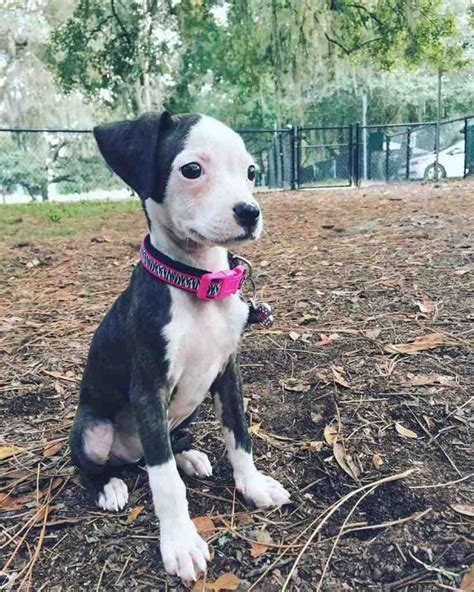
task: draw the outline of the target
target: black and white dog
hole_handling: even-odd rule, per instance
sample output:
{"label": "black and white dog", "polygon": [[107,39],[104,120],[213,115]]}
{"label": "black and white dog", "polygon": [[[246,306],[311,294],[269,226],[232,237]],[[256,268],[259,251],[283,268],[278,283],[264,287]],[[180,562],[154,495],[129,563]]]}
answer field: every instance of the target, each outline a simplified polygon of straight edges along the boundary
{"label": "black and white dog", "polygon": [[145,459],[154,505],[160,525],[161,553],[166,571],[188,581],[196,580],[197,572],[205,570],[210,551],[190,520],[185,488],[177,468],[190,476],[209,477],[213,472],[207,455],[190,448],[184,430],[209,390],[214,397],[216,413],[221,423],[237,490],[256,507],[280,506],[289,502],[289,493],[276,481],[255,468],[243,406],[240,377],[236,357],[239,340],[249,314],[249,307],[239,295],[243,268],[232,263],[225,248],[259,237],[262,229],[262,213],[252,195],[255,166],[239,135],[213,118],[197,114],[176,116],[150,113],[133,120],[99,126],[93,130],[101,153],[110,166],[141,198],[151,232],[142,245],[140,264],[135,268],[128,288],[120,295],[99,326],[93,338],[81,386],[80,402],[70,436],[71,453],[99,507],[114,511],[122,510],[128,499],[127,485],[117,476],[120,466]]}

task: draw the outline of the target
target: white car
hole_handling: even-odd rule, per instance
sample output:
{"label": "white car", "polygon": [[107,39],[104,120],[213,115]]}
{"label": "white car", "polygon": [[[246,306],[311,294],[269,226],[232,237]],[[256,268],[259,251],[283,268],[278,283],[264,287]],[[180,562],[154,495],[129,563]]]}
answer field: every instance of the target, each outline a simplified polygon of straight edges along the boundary
{"label": "white car", "polygon": [[[465,172],[465,141],[462,140],[440,151],[438,161],[438,178],[455,177],[463,177]],[[429,153],[421,156],[416,156],[409,161],[409,179],[435,179],[435,153]],[[400,169],[400,173],[404,174],[404,170]]]}

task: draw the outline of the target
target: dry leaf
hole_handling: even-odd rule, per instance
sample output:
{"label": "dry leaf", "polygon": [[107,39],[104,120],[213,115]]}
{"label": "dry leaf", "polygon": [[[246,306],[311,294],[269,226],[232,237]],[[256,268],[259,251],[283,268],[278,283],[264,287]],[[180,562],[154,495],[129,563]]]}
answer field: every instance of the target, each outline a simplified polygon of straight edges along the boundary
{"label": "dry leaf", "polygon": [[206,540],[210,539],[215,533],[215,525],[211,517],[204,515],[202,516],[196,517],[192,520],[199,534]]}
{"label": "dry leaf", "polygon": [[253,433],[254,434],[258,433],[261,425],[261,422],[251,425],[248,429],[249,433]]}
{"label": "dry leaf", "polygon": [[269,547],[268,543],[272,543],[273,542],[272,538],[270,534],[267,530],[263,529],[252,531],[251,535],[255,540],[251,542],[250,554],[253,558],[257,558],[263,554],[267,551]]}
{"label": "dry leaf", "polygon": [[461,582],[460,587],[461,592],[473,592],[474,590],[474,566],[473,564],[468,572],[466,572]]}
{"label": "dry leaf", "polygon": [[395,428],[399,435],[400,435],[405,438],[409,438],[414,439],[418,438],[417,434],[411,430],[405,427],[401,424],[397,422],[395,424]]}
{"label": "dry leaf", "polygon": [[293,331],[289,333],[289,336],[292,341],[296,341],[300,338],[300,334],[296,332]]}
{"label": "dry leaf", "polygon": [[426,299],[424,299],[420,301],[416,301],[415,303],[418,307],[421,313],[425,314],[429,314],[435,312],[436,308],[435,304],[430,300],[425,298]]}
{"label": "dry leaf", "polygon": [[8,445],[6,446],[0,446],[0,460],[3,460],[23,451],[25,449],[12,445]]}
{"label": "dry leaf", "polygon": [[416,338],[413,342],[402,344],[390,344],[384,346],[385,351],[390,353],[413,354],[424,350],[437,348],[443,344],[446,336],[442,333],[434,333]]}
{"label": "dry leaf", "polygon": [[339,339],[339,335],[336,333],[334,333],[329,335],[323,334],[321,334],[321,339],[314,344],[317,347],[323,347],[331,344],[335,341]]}
{"label": "dry leaf", "polygon": [[373,328],[375,329],[371,329],[367,330],[363,333],[366,338],[372,340],[376,340],[379,336],[380,335],[382,330],[379,328]]}
{"label": "dry leaf", "polygon": [[0,492],[0,509],[6,511],[19,509],[24,507],[25,503],[31,500],[31,496],[20,496],[14,497],[7,493]]}
{"label": "dry leaf", "polygon": [[34,267],[36,267],[40,265],[40,260],[36,258],[33,258],[32,260],[26,263],[26,267],[30,269]]}
{"label": "dry leaf", "polygon": [[407,379],[403,384],[407,385],[416,386],[428,386],[436,384],[439,384],[443,386],[455,386],[456,382],[454,378],[446,375],[418,375],[408,374]]}
{"label": "dry leaf", "polygon": [[434,429],[436,425],[432,417],[423,414],[423,418],[425,421],[429,430],[433,430]]}
{"label": "dry leaf", "polygon": [[351,455],[347,454],[344,447],[342,443],[338,441],[334,441],[333,450],[334,456],[337,462],[342,469],[352,478],[357,481],[360,474],[360,470],[353,460]]}
{"label": "dry leaf", "polygon": [[319,424],[322,420],[322,413],[316,412],[311,412],[310,415],[311,419],[314,423]]}
{"label": "dry leaf", "polygon": [[192,589],[192,592],[204,592],[207,590],[219,591],[224,590],[235,590],[239,587],[240,579],[235,575],[231,573],[225,573],[218,577],[214,582],[210,582],[202,580],[197,581]]}
{"label": "dry leaf", "polygon": [[469,264],[467,265],[456,269],[453,273],[457,275],[463,275],[470,272],[470,271],[474,271],[474,266],[473,264]]}
{"label": "dry leaf", "polygon": [[469,517],[474,518],[474,504],[462,503],[454,503],[456,504],[451,504],[450,507],[456,512]]}
{"label": "dry leaf", "polygon": [[143,511],[144,507],[145,506],[136,506],[132,508],[131,508],[129,512],[129,514],[125,522],[125,525],[129,525],[133,523],[137,518],[139,514]]}
{"label": "dry leaf", "polygon": [[243,525],[247,525],[255,523],[253,517],[249,514],[245,513],[235,514],[235,522],[238,524]]}
{"label": "dry leaf", "polygon": [[339,367],[332,365],[331,368],[335,382],[341,386],[350,389],[351,387],[344,376],[343,375],[343,369]]}
{"label": "dry leaf", "polygon": [[45,446],[43,450],[43,456],[47,458],[51,457],[58,453],[59,451],[63,446],[63,441],[61,440],[53,440],[55,441],[48,442]]}
{"label": "dry leaf", "polygon": [[372,458],[372,462],[375,468],[378,469],[384,464],[384,462],[380,454],[375,452]]}
{"label": "dry leaf", "polygon": [[339,431],[337,427],[329,425],[327,425],[324,429],[324,438],[328,445],[333,445],[336,440],[338,439],[339,435]]}
{"label": "dry leaf", "polygon": [[250,555],[254,558],[256,558],[260,556],[268,550],[269,546],[262,543],[252,542],[250,546]]}
{"label": "dry leaf", "polygon": [[290,378],[285,381],[281,380],[280,383],[283,388],[288,391],[297,392],[307,392],[311,388],[310,384],[294,378]]}
{"label": "dry leaf", "polygon": [[318,452],[323,449],[324,443],[321,441],[312,441],[310,442],[304,442],[301,446],[301,450],[313,452]]}

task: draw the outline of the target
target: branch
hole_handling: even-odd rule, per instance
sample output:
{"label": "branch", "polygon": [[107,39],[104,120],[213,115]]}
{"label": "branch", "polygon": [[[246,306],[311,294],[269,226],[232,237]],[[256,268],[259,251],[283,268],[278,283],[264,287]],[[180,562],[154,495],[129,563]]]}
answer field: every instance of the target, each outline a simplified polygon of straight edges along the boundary
{"label": "branch", "polygon": [[68,144],[67,140],[63,140],[59,145],[55,147],[55,149],[53,157],[53,162],[56,162],[59,156],[60,150]]}
{"label": "branch", "polygon": [[347,8],[354,8],[358,10],[359,12],[363,11],[382,28],[385,28],[385,24],[375,15],[375,13],[367,9],[365,6],[357,4],[349,4],[348,3]]}
{"label": "branch", "polygon": [[361,43],[355,45],[350,48],[345,47],[342,43],[337,40],[332,38],[326,33],[325,34],[326,39],[330,42],[342,49],[347,56],[361,49],[367,45],[374,43],[383,39],[381,36],[370,39]]}
{"label": "branch", "polygon": [[52,178],[50,181],[50,183],[59,183],[65,181],[74,181],[74,176],[69,175],[67,174],[63,174],[65,175],[60,175]]}
{"label": "branch", "polygon": [[345,54],[348,55],[352,52],[343,45],[338,41],[329,37],[329,35],[325,32],[324,34],[328,42],[329,42],[337,46],[344,51]]}
{"label": "branch", "polygon": [[116,10],[114,0],[110,0],[111,8],[112,13],[123,33],[126,38],[127,42],[131,47],[132,45],[131,39],[127,30],[123,24]]}

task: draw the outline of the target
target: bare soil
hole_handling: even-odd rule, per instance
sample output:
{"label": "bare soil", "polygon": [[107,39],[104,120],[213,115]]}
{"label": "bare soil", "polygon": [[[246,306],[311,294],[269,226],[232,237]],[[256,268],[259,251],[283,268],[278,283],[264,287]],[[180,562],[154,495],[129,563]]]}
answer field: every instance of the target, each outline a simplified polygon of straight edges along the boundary
{"label": "bare soil", "polygon": [[[215,470],[212,480],[186,479],[191,513],[209,539],[213,557],[205,582],[217,582],[211,589],[329,591],[469,589],[472,522],[472,442],[469,430],[473,379],[472,314],[474,182],[466,182],[381,186],[364,189],[268,193],[260,196],[267,222],[263,239],[241,250],[254,264],[260,298],[274,306],[276,321],[270,330],[249,329],[242,340],[241,361],[257,466],[283,482],[292,493],[292,504],[278,511],[253,511],[235,494],[231,474],[210,402],[206,402],[194,427],[195,445],[209,454]],[[14,589],[48,590],[182,590],[180,582],[164,573],[159,555],[158,531],[143,469],[131,468],[125,476],[132,494],[129,508],[113,516],[93,507],[70,463],[66,441],[78,396],[78,386],[92,333],[114,299],[127,284],[146,225],[139,209],[106,216],[76,237],[16,241],[14,236],[1,244],[0,389],[1,550],[4,579]]]}

